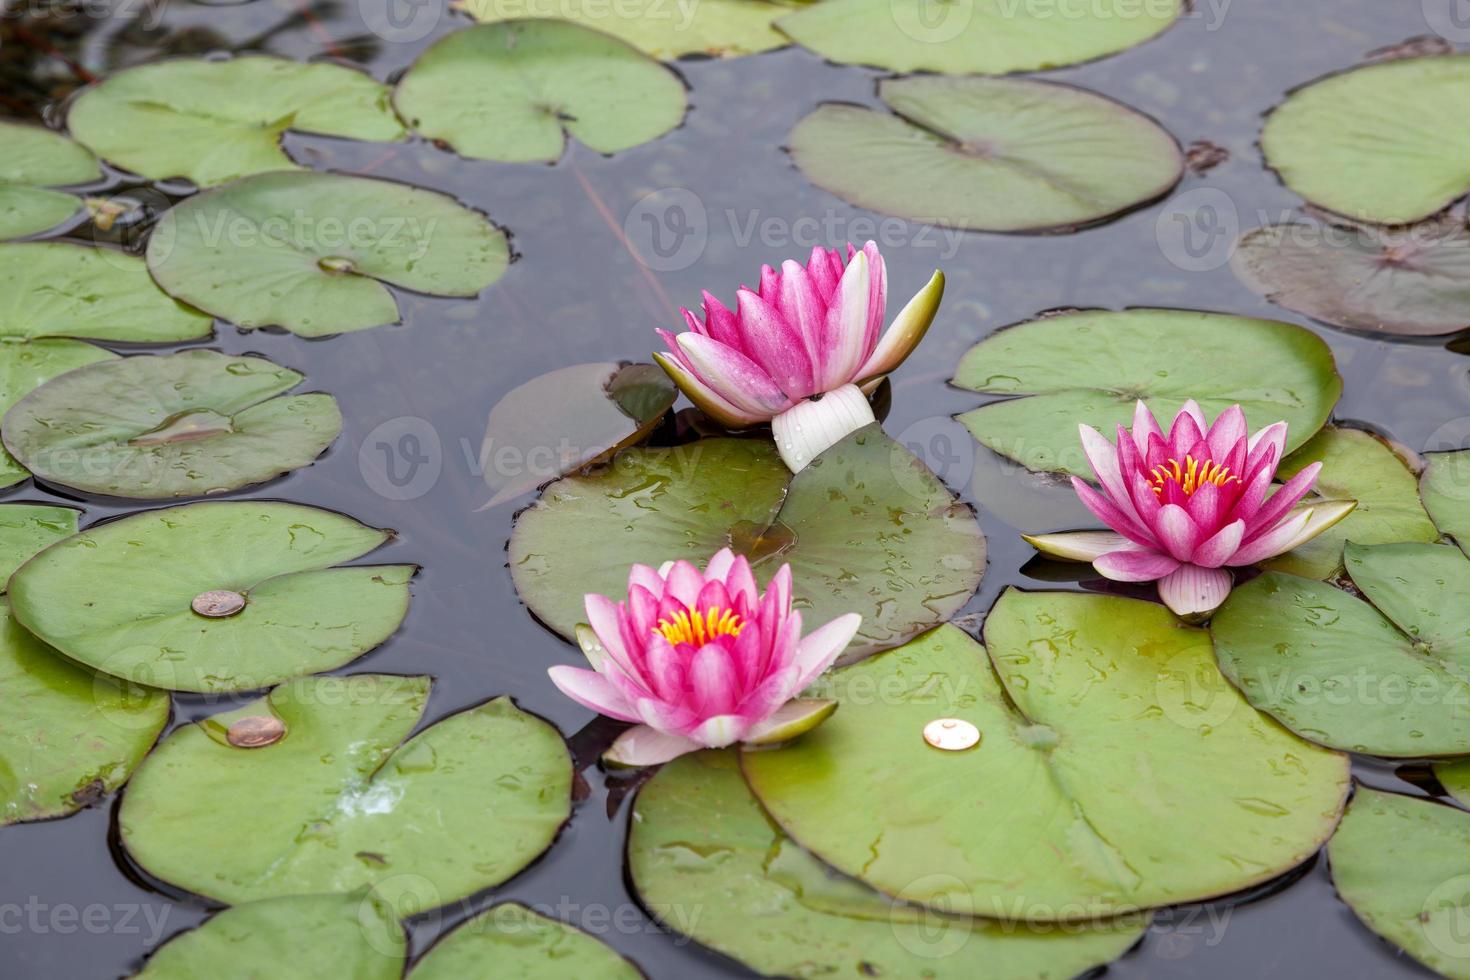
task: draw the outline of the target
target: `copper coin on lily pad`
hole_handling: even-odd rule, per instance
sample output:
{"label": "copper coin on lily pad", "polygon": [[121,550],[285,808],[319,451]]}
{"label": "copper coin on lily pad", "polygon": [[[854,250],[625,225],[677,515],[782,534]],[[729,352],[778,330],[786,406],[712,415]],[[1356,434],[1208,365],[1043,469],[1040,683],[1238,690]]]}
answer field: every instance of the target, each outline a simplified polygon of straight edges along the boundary
{"label": "copper coin on lily pad", "polygon": [[[783,749],[741,754],[743,773],[762,806],[787,833],[825,862],[887,894],[946,910],[1005,919],[1076,921],[1228,894],[1271,879],[1310,858],[1332,832],[1349,786],[1348,759],[1305,742],[1261,716],[1219,675],[1206,631],[1185,626],[1157,603],[1111,596],[1012,591],[1000,598],[985,620],[986,649],[954,626],[944,626],[900,648],[825,678],[841,705],[829,721]],[[938,715],[967,722],[987,735],[979,749],[938,752],[915,733]],[[898,695],[873,699],[873,689]]]}
{"label": "copper coin on lily pad", "polygon": [[[388,541],[392,534],[318,508],[275,502],[207,502],[143,512],[93,527],[47,548],[14,574],[10,588],[17,619],[74,660],[116,676],[170,690],[219,692],[261,689],[291,677],[335,669],[379,645],[396,630],[407,612],[413,565],[334,566],[361,557]],[[226,591],[250,597],[242,609],[220,619],[198,614],[192,605],[203,592]],[[56,595],[87,595],[87,602],[59,603]]]}
{"label": "copper coin on lily pad", "polygon": [[90,151],[61,134],[40,126],[0,121],[0,143],[6,148],[0,162],[0,239],[16,238],[47,231],[64,223],[82,210],[82,201],[74,195],[49,188],[88,183],[102,178],[101,168]]}
{"label": "copper coin on lily pad", "polygon": [[629,564],[639,562],[656,566],[670,559],[704,560],[725,546],[747,557],[763,583],[785,563],[792,565],[796,602],[807,622],[817,625],[848,613],[861,613],[864,622],[844,657],[852,659],[897,645],[949,618],[969,601],[985,570],[985,541],[972,510],[960,501],[917,459],[874,424],[850,434],[793,477],[768,439],[707,439],[670,449],[626,449],[606,471],[556,481],[518,519],[510,543],[510,568],[520,597],[541,620],[572,641],[577,624],[585,621],[582,596],[590,592],[611,596],[626,594]]}
{"label": "copper coin on lily pad", "polygon": [[[665,928],[735,959],[764,976],[929,978],[933,980],[1027,980],[1084,975],[1124,954],[1147,929],[1152,916],[1143,913],[1067,926],[966,917],[956,908],[942,917],[834,873],[771,823],[741,778],[738,765],[729,751],[686,755],[666,765],[639,791],[630,825],[627,853],[630,876],[639,897]],[[883,802],[867,797],[864,810]],[[949,878],[948,868],[934,878]]]}
{"label": "copper coin on lily pad", "polygon": [[795,126],[787,139],[794,162],[812,182],[850,203],[884,213],[942,226],[997,232],[1074,231],[1162,197],[1182,178],[1185,158],[1176,140],[1153,120],[1113,100],[1072,86],[1032,80],[965,77],[915,77],[881,80],[877,91],[892,113],[849,104],[824,103]]}
{"label": "copper coin on lily pad", "polygon": [[227,731],[227,739],[231,745],[241,748],[256,748],[268,746],[279,742],[286,734],[285,724],[279,719],[273,716],[247,716],[231,724]]}
{"label": "copper coin on lily pad", "polygon": [[245,597],[239,593],[229,590],[208,590],[196,596],[191,602],[191,609],[200,615],[211,618],[222,618],[238,614],[244,608],[246,601]]}
{"label": "copper coin on lily pad", "polygon": [[1136,400],[1144,400],[1158,418],[1173,417],[1190,397],[1198,401],[1206,417],[1213,418],[1232,405],[1241,404],[1254,429],[1281,420],[1288,422],[1287,451],[1301,447],[1327,420],[1343,389],[1330,347],[1312,331],[1289,323],[1182,310],[1138,309],[1121,312],[1079,311],[1044,318],[999,330],[969,350],[960,361],[952,384],[974,392],[1005,397],[958,417],[982,445],[1033,470],[1066,472],[1094,479],[1078,442],[1078,423],[1087,423],[1112,438],[1117,425],[1131,426]]}
{"label": "copper coin on lily pad", "polygon": [[493,906],[441,936],[415,965],[410,980],[463,980],[468,977],[513,977],[525,980],[563,980],[567,978],[586,978],[590,980],[642,980],[644,975],[626,959],[591,935],[512,901]]}
{"label": "copper coin on lily pad", "polygon": [[[145,871],[178,887],[231,905],[278,896],[371,889],[391,908],[428,912],[509,880],[547,848],[571,813],[572,764],[566,745],[555,729],[502,697],[451,715],[416,733],[432,684],[428,677],[359,674],[296,679],[238,710],[178,729],[165,738],[135,774],[117,818],[122,844]],[[230,743],[228,733],[242,718],[281,718],[290,734],[267,751],[243,751]]]}
{"label": "copper coin on lily pad", "polygon": [[305,379],[300,373],[258,357],[234,357],[207,350],[192,350],[174,354],[109,360],[72,371],[34,390],[5,413],[0,432],[10,453],[40,479],[87,492],[142,499],[202,496],[262,482],[312,463],[340,433],[341,415],[334,397],[323,393],[286,395]]}
{"label": "copper coin on lily pad", "polygon": [[678,16],[670,16],[664,0],[626,0],[603,9],[594,5],[537,3],[522,9],[496,0],[451,0],[450,8],[462,10],[481,23],[492,23],[530,16],[568,20],[616,37],[654,58],[669,60],[692,54],[703,57],[736,57],[787,46],[791,41],[772,27],[772,21],[791,9],[787,4],[760,0],[701,0],[696,4],[679,9]]}
{"label": "copper coin on lily pad", "polygon": [[191,197],[165,213],[149,236],[146,258],[149,270],[160,287],[174,297],[244,328],[279,326],[302,336],[314,337],[395,323],[400,319],[391,286],[437,296],[473,297],[500,277],[510,260],[506,235],[481,214],[443,194],[389,181],[317,172],[273,172],[247,177]]}

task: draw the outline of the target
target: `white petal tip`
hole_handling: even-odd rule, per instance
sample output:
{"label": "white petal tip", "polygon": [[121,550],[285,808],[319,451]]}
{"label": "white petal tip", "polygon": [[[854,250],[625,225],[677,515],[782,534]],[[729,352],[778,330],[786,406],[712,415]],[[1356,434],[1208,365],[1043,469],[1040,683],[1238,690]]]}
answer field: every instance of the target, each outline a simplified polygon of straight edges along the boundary
{"label": "white petal tip", "polygon": [[799,472],[818,456],[850,434],[876,421],[870,404],[856,385],[848,384],[820,396],[804,400],[772,420],[772,428],[779,455],[793,473]]}
{"label": "white petal tip", "polygon": [[687,753],[698,750],[702,747],[692,740],[681,736],[663,733],[646,725],[640,725],[623,732],[602,756],[603,763],[611,768],[639,768],[662,764]]}
{"label": "white petal tip", "polygon": [[1103,531],[1080,531],[1038,535],[1022,535],[1023,539],[1040,553],[1047,556],[1067,561],[1090,563],[1105,554],[1130,547],[1128,540],[1118,533]]}
{"label": "white petal tip", "polygon": [[1208,618],[1224,603],[1232,588],[1233,580],[1230,572],[1220,568],[1209,569],[1191,565],[1183,565],[1158,582],[1159,595],[1166,606],[1177,615],[1189,622],[1198,622]]}
{"label": "white petal tip", "polygon": [[781,707],[767,719],[751,729],[742,743],[748,746],[762,747],[779,744],[792,740],[814,729],[828,718],[837,710],[838,702],[834,700],[812,700],[793,700]]}

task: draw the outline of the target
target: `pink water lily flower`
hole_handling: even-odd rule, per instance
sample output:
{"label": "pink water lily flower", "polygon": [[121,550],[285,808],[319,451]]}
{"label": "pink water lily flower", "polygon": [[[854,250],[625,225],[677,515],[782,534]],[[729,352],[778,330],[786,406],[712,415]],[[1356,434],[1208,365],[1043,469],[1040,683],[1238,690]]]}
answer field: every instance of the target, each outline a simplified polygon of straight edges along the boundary
{"label": "pink water lily flower", "polygon": [[733,312],[707,291],[703,293],[703,322],[687,309],[681,310],[690,330],[677,335],[659,330],[670,351],[653,355],[687,397],[708,416],[726,428],[741,429],[770,421],[780,454],[794,473],[852,431],[875,421],[866,395],[907,357],[926,333],[942,298],[945,277],[938,270],[884,332],[887,285],[885,264],[876,244],[870,240],[860,251],[848,244],[846,263],[837,249],[814,248],[806,265],[793,260],[783,262],[780,271],[764,265],[758,291],[742,286],[737,293],[737,309]]}
{"label": "pink water lily flower", "polygon": [[626,602],[616,603],[596,593],[584,597],[589,626],[578,627],[578,641],[594,670],[558,666],[548,670],[553,683],[568,696],[602,715],[639,724],[621,735],[603,758],[612,764],[630,766],[655,765],[696,749],[786,741],[816,726],[837,708],[834,700],[792,700],[833,663],[855,635],[862,618],[854,614],[842,615],[803,638],[801,615],[792,609],[791,567],[782,566],[761,595],[747,559],[724,549],[713,555],[703,573],[687,561],[668,562],[657,571],[641,564],[631,567]]}
{"label": "pink water lily flower", "polygon": [[1089,561],[1104,577],[1121,582],[1158,582],[1159,596],[1173,612],[1190,619],[1205,618],[1222,604],[1234,584],[1230,568],[1251,565],[1294,549],[1344,519],[1356,505],[1356,501],[1328,500],[1302,504],[1322,465],[1313,462],[1273,492],[1273,480],[1284,451],[1288,424],[1280,421],[1248,436],[1246,417],[1239,405],[1228,408],[1209,426],[1196,402],[1184,404],[1166,436],[1147,407],[1138,401],[1132,431],[1118,426],[1116,446],[1091,427],[1080,425],[1081,443],[1101,489],[1074,477],[1073,486],[1087,509],[1111,528],[1112,532],[1079,532],[1025,537],[1038,551],[1069,560]]}

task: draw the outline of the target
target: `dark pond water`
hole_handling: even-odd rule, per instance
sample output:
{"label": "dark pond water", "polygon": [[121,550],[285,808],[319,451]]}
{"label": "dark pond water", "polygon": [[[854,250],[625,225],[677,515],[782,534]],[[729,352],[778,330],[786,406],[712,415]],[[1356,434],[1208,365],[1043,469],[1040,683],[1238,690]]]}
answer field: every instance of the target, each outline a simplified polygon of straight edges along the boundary
{"label": "dark pond water", "polygon": [[[1234,232],[1293,215],[1300,202],[1263,168],[1255,143],[1260,117],[1290,88],[1431,28],[1420,0],[1198,0],[1196,12],[1154,43],[1098,63],[1048,75],[1111,95],[1156,117],[1183,142],[1206,139],[1230,150],[1229,162],[1184,182],[1171,199],[1084,233],[1046,238],[961,234],[882,220],[815,189],[792,167],[780,144],[791,125],[824,99],[874,104],[875,71],[829,65],[798,49],[725,62],[685,61],[678,66],[693,92],[686,126],[667,137],[608,160],[577,146],[555,167],[465,162],[423,143],[383,146],[291,137],[292,155],[313,167],[391,178],[450,192],[511,230],[518,262],[476,302],[402,297],[405,324],[315,342],[224,327],[209,347],[262,354],[307,373],[310,387],[335,393],[347,419],[342,437],[317,465],[247,495],[328,506],[401,534],[371,561],[421,563],[410,617],[396,638],[349,669],[431,674],[437,679],[426,723],[503,692],[560,727],[578,752],[588,790],[561,839],[543,860],[496,892],[419,920],[412,936],[417,951],[469,913],[510,898],[541,907],[592,930],[658,980],[749,975],[739,965],[663,934],[637,909],[620,869],[628,802],[592,764],[609,731],[550,686],[545,667],[581,659],[519,606],[505,563],[505,545],[517,503],[479,512],[488,495],[475,462],[488,410],[507,391],[538,374],[573,362],[647,357],[655,325],[670,326],[706,285],[727,298],[763,264],[806,252],[815,240],[879,237],[900,301],[941,265],[951,286],[931,337],[895,376],[887,430],[908,442],[979,512],[991,547],[989,573],[967,612],[972,627],[1008,583],[1043,587],[1019,569],[1032,555],[1016,532],[1086,522],[1071,493],[1016,471],[979,448],[949,416],[978,404],[977,397],[945,386],[960,352],[994,329],[1055,307],[1179,306],[1307,322],[1252,295],[1224,265]],[[414,43],[388,43],[368,32],[358,5],[262,0],[235,6],[117,2],[80,13],[6,17],[3,23],[4,112],[34,115],[84,77],[166,54],[254,48],[297,58],[344,56],[389,79],[462,18],[446,12]],[[150,947],[206,917],[208,904],[154,887],[127,864],[112,838],[113,800],[67,819],[0,830],[0,975],[9,980],[109,978],[132,973]],[[1252,896],[1164,913],[1145,941],[1107,971],[1120,979],[1428,975],[1360,926],[1335,896],[1321,860]],[[1383,342],[1312,326],[1331,343],[1347,385],[1337,418],[1367,424],[1416,450],[1470,445],[1470,361],[1441,345]],[[1360,760],[1357,775],[1369,784],[1414,793],[1408,771]],[[179,697],[175,725],[228,707]],[[88,524],[124,512],[108,503],[84,501]],[[23,483],[10,500],[55,500],[45,489]]]}

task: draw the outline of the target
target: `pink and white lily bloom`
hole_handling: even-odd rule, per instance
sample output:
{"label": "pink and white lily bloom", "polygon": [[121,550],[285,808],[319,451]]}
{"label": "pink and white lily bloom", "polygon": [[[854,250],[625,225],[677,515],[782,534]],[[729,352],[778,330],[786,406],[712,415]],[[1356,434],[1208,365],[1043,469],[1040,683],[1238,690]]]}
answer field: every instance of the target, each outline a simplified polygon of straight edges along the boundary
{"label": "pink and white lily bloom", "polygon": [[1230,568],[1251,565],[1295,549],[1345,518],[1357,502],[1330,500],[1302,504],[1322,466],[1313,462],[1273,492],[1273,480],[1284,452],[1288,424],[1280,421],[1248,436],[1246,417],[1239,405],[1228,408],[1209,426],[1197,403],[1190,399],[1177,414],[1166,436],[1144,402],[1137,402],[1132,432],[1119,425],[1116,445],[1088,425],[1079,426],[1082,445],[1100,488],[1073,477],[1073,486],[1085,506],[1112,530],[1108,532],[1076,532],[1025,537],[1040,552],[1070,560],[1089,561],[1101,575],[1119,582],[1157,582],[1160,598],[1181,617],[1199,620],[1214,612],[1225,600],[1234,584]]}
{"label": "pink and white lily bloom", "polygon": [[630,571],[626,601],[618,603],[595,593],[584,597],[589,625],[578,627],[578,641],[593,670],[561,666],[549,668],[550,679],[567,696],[602,715],[640,724],[622,734],[604,756],[605,761],[624,766],[655,765],[697,749],[784,742],[818,725],[836,710],[836,701],[792,699],[832,665],[857,632],[862,618],[855,614],[842,615],[803,638],[801,614],[792,609],[792,577],[789,564],[777,571],[764,595],[759,592],[747,559],[724,548],[710,559],[703,573],[687,561],[668,562],[660,569],[635,564]]}
{"label": "pink and white lily bloom", "polygon": [[870,240],[860,251],[848,244],[846,262],[836,249],[814,248],[806,265],[793,260],[783,262],[780,271],[764,265],[758,291],[742,286],[737,293],[737,309],[733,312],[706,290],[703,294],[703,322],[687,309],[681,311],[690,330],[677,335],[659,330],[670,351],[653,355],[687,397],[708,416],[726,428],[739,429],[770,422],[780,455],[794,473],[848,434],[876,421],[866,396],[912,352],[927,331],[942,299],[945,278],[940,270],[908,303],[885,332],[883,327],[887,298],[886,267],[876,244]]}

